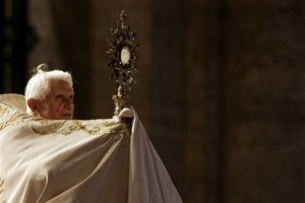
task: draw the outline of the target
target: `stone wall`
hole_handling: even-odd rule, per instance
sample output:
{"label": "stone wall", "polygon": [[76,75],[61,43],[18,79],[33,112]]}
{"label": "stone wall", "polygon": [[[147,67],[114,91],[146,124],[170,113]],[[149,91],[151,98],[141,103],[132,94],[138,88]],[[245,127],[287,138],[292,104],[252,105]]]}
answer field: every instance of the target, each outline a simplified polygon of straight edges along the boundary
{"label": "stone wall", "polygon": [[305,2],[284,0],[273,3],[266,1],[233,1],[227,0],[225,4],[223,20],[223,39],[224,43],[222,64],[223,92],[222,102],[223,108],[223,133],[222,137],[223,147],[223,197],[226,202],[238,203],[247,202],[304,202],[305,152],[305,129],[304,125],[305,117],[305,70],[304,66],[305,40],[304,34],[305,12]]}

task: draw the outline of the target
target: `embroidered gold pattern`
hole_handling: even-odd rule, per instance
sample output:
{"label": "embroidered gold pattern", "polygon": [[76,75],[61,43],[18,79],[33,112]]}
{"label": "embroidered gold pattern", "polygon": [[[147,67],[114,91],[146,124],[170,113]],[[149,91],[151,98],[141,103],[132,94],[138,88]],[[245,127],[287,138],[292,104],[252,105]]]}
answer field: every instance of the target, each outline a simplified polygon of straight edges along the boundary
{"label": "embroidered gold pattern", "polygon": [[117,121],[109,120],[102,120],[98,123],[106,127],[109,127],[114,125],[118,122]]}
{"label": "embroidered gold pattern", "polygon": [[72,124],[72,125],[69,126],[67,131],[66,131],[61,134],[66,135],[68,135],[72,133],[73,131],[78,130],[82,130],[88,134],[92,135],[97,134],[99,134],[101,132],[100,127],[96,126],[91,129],[89,129],[83,125],[81,121],[78,120],[74,120]]}
{"label": "embroidered gold pattern", "polygon": [[3,189],[5,181],[4,180],[4,179],[0,177],[0,203],[6,203],[6,201],[3,196],[4,189]]}
{"label": "embroidered gold pattern", "polygon": [[[0,131],[1,131],[5,128],[11,125],[15,125],[21,122],[19,121],[16,122],[16,120],[23,116],[23,115],[16,112],[12,114],[12,116],[7,119],[9,120],[0,123]],[[7,112],[5,110],[4,113],[0,116],[2,117],[2,115],[3,115]]]}
{"label": "embroidered gold pattern", "polygon": [[[4,103],[0,103],[0,131],[7,127],[11,125],[16,125],[27,120],[29,123],[29,127],[36,133],[42,135],[47,135],[55,133],[61,130],[65,130],[61,134],[66,136],[69,135],[75,131],[82,131],[90,135],[106,134],[110,133],[117,134],[113,136],[115,140],[120,140],[123,135],[121,134],[126,134],[130,135],[128,128],[122,123],[116,120],[104,119],[96,120],[96,125],[90,128],[88,126],[86,121],[78,120],[74,120],[70,121],[66,120],[61,121],[55,120],[51,120],[29,116],[25,114],[11,108]],[[69,126],[64,126],[69,123]],[[91,124],[94,121],[90,121]]]}
{"label": "embroidered gold pattern", "polygon": [[29,116],[17,110],[12,109],[9,105],[2,101],[0,101],[1,102],[0,105],[0,131],[1,131],[5,128],[11,125],[15,125],[19,124],[22,120],[23,119],[28,118]]}
{"label": "embroidered gold pattern", "polygon": [[66,121],[62,121],[64,122],[56,123],[55,122],[52,124],[46,124],[42,122],[41,124],[43,125],[47,125],[49,127],[42,129],[39,130],[38,127],[34,127],[32,122],[32,124],[30,124],[31,129],[36,133],[42,135],[46,135],[55,133],[59,131],[64,125]]}
{"label": "embroidered gold pattern", "polygon": [[102,125],[102,128],[98,126],[96,126],[92,128],[91,129],[85,126],[82,121],[77,120],[73,120],[73,124],[68,127],[68,130],[64,131],[62,134],[66,136],[77,130],[81,130],[90,135],[94,135],[110,133],[121,133],[128,132],[128,130],[114,130],[113,127],[117,123],[113,121],[109,121],[103,120],[98,123],[100,125]]}

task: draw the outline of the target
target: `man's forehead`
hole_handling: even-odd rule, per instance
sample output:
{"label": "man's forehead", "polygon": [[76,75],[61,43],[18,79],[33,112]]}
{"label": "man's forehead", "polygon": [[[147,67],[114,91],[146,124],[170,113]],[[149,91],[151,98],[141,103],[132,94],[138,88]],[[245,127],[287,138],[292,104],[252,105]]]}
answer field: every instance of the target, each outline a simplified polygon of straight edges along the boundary
{"label": "man's forehead", "polygon": [[51,91],[68,91],[73,92],[73,89],[67,81],[60,79],[53,79],[51,80],[50,81],[50,85]]}

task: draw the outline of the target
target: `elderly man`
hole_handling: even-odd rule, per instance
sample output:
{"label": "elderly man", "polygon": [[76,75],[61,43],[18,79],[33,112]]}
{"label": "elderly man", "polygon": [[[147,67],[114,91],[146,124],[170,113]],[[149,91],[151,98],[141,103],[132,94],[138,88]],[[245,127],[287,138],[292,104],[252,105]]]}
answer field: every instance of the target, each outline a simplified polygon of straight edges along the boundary
{"label": "elderly man", "polygon": [[[183,203],[164,165],[150,141],[148,136],[135,111],[127,108],[122,110],[120,116],[126,116],[133,119],[132,130],[129,134],[125,125],[120,125],[117,119],[106,119],[67,121],[41,122],[23,115],[22,111],[17,111],[7,102],[0,102],[0,141],[1,145],[0,156],[0,202],[23,202],[30,203],[35,202],[62,203],[86,202],[129,203]],[[59,70],[49,71],[43,71],[43,65],[37,68],[37,72],[29,81],[26,88],[26,98],[27,110],[30,115],[52,119],[72,119],[74,109],[72,79],[70,74]]]}
{"label": "elderly man", "polygon": [[25,96],[27,111],[28,114],[34,116],[50,119],[73,119],[74,107],[74,101],[73,103],[74,95],[72,77],[70,73],[59,70],[45,71],[49,67],[45,64],[42,64],[37,67],[37,73],[30,78],[32,79],[29,80],[25,90]]}

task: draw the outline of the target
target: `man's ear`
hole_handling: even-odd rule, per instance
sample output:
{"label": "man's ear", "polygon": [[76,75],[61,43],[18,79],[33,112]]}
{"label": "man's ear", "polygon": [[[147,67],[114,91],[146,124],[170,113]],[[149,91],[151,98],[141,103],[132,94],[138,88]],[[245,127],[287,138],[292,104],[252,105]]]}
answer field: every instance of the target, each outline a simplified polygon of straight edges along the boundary
{"label": "man's ear", "polygon": [[34,116],[40,116],[39,108],[40,104],[40,101],[35,99],[30,98],[30,99],[27,100],[27,104],[33,113]]}

